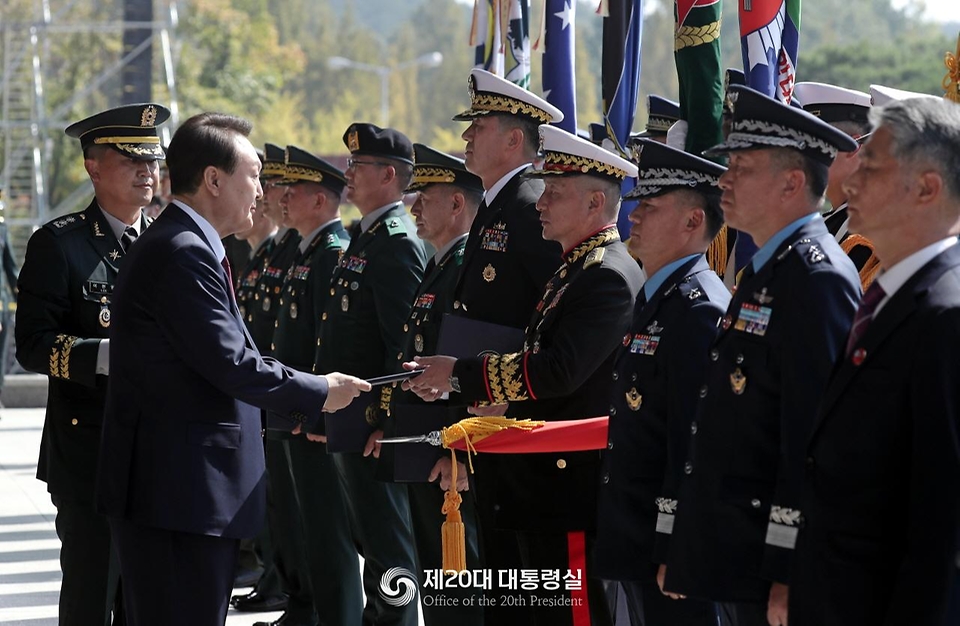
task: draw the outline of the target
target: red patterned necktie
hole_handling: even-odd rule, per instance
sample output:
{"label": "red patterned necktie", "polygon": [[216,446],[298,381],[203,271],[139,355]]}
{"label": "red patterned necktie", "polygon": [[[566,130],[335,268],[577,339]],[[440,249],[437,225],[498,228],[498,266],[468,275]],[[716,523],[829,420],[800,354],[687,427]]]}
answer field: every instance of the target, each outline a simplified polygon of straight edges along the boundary
{"label": "red patterned necktie", "polygon": [[221,261],[221,265],[226,273],[231,303],[236,303],[236,298],[234,289],[233,278],[230,263],[225,255]]}
{"label": "red patterned necktie", "polygon": [[886,294],[879,282],[875,280],[867,290],[861,301],[853,322],[848,339],[846,350],[846,354],[849,358],[855,347],[863,337],[873,318],[877,307],[884,298]]}

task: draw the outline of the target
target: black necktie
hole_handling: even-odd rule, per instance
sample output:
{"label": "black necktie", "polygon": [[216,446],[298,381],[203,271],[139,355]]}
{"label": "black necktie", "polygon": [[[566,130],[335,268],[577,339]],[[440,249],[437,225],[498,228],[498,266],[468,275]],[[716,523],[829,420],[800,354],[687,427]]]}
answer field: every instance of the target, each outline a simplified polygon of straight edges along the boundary
{"label": "black necktie", "polygon": [[432,273],[436,266],[435,258],[431,258],[426,265],[424,273],[424,279]]}
{"label": "black necktie", "polygon": [[848,356],[852,353],[854,348],[863,337],[873,318],[877,307],[884,298],[887,295],[876,279],[867,290],[862,299],[851,327],[846,348],[846,355]]}
{"label": "black necktie", "polygon": [[131,245],[134,243],[138,236],[137,231],[131,226],[127,226],[122,234],[120,238],[120,243],[124,253],[128,252]]}

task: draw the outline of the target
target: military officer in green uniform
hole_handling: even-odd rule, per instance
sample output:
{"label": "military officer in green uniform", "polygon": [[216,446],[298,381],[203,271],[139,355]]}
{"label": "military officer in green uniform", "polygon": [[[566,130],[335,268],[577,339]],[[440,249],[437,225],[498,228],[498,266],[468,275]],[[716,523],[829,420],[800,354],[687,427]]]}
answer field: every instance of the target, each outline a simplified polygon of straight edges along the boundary
{"label": "military officer in green uniform", "polygon": [[94,510],[94,481],[109,368],[108,335],[111,322],[111,299],[114,282],[127,250],[148,223],[140,209],[150,203],[159,175],[158,161],[165,158],[155,126],[169,118],[169,111],[156,103],[116,107],[75,123],[66,129],[66,135],[80,140],[86,168],[96,195],[86,210],[56,218],[31,235],[18,283],[19,301],[16,322],[17,358],[26,369],[49,376],[48,395],[37,477],[46,483],[57,511],[56,526],[61,542],[60,624],[84,626],[110,624],[120,569],[112,550],[107,520]]}
{"label": "military officer in green uniform", "polygon": [[[320,320],[329,294],[329,279],[349,240],[341,222],[339,206],[345,183],[343,172],[311,153],[295,146],[287,146],[284,177],[279,184],[285,190],[280,202],[285,221],[303,235],[295,258],[286,273],[279,298],[277,325],[273,343],[273,355],[286,364],[302,371],[312,371]],[[286,441],[296,502],[284,504],[284,509],[298,504],[301,545],[312,604],[303,606],[299,598],[291,597],[286,613],[280,621],[284,626],[322,624],[348,624],[361,622],[362,598],[357,557],[351,534],[345,500],[332,460],[321,441],[312,441],[302,434]],[[283,421],[268,413],[267,426],[283,430]]]}
{"label": "military officer in green uniform", "polygon": [[[481,179],[465,170],[464,161],[421,144],[414,144],[415,160],[413,183],[406,190],[418,194],[411,212],[416,221],[417,235],[437,251],[428,262],[423,281],[416,292],[408,318],[403,327],[406,334],[402,360],[409,361],[415,356],[435,354],[443,316],[453,312],[453,291],[459,276],[467,236],[483,194]],[[442,570],[440,523],[446,485],[429,482],[450,474],[451,455],[426,444],[379,447],[378,477],[385,480],[410,481],[407,485],[413,529],[420,570]],[[448,414],[445,426],[467,415],[461,407],[451,407],[441,400],[437,406],[427,406],[412,392],[402,390],[395,384],[382,390],[389,397],[390,410],[384,426],[385,435],[394,436],[399,420],[407,420],[411,429],[417,430],[417,419],[423,411]],[[465,606],[462,600],[454,605],[423,605],[424,624],[428,626],[483,624],[482,608],[477,605]],[[467,569],[480,568],[474,507],[472,497],[464,497],[460,510],[466,533]],[[423,467],[434,466],[419,476],[398,476],[410,471],[410,467],[398,467],[402,462],[395,453],[426,457]],[[459,482],[466,484],[467,468],[460,462],[458,472]]]}
{"label": "military officer in green uniform", "polygon": [[[412,178],[414,155],[412,143],[400,132],[365,123],[353,123],[342,137],[351,154],[346,172],[346,199],[355,204],[363,216],[351,235],[351,242],[331,278],[320,329],[316,371],[335,365],[359,377],[368,378],[400,370],[405,336],[403,329],[424,270],[425,253],[401,199]],[[367,603],[363,617],[367,623],[416,625],[417,613],[415,602],[398,607],[386,601],[380,591],[381,578],[389,568],[400,567],[415,571],[415,558],[406,488],[375,480],[376,459],[362,453],[387,413],[378,394],[370,393],[358,398],[355,411],[328,416],[327,422],[348,420],[361,431],[357,445],[343,447],[332,438],[327,446],[341,451],[333,454],[334,463],[347,495],[355,538],[365,559],[363,582]]]}
{"label": "military officer in green uniform", "polygon": [[[504,405],[506,416],[556,421],[605,416],[610,410],[615,354],[631,322],[634,303],[643,282],[641,270],[620,240],[616,225],[622,181],[637,174],[637,166],[602,148],[555,127],[540,126],[545,159],[542,168],[529,174],[547,179],[538,204],[543,238],[559,242],[564,251],[563,259],[541,292],[540,299],[526,328],[522,351],[456,359],[449,356],[428,356],[415,359],[426,371],[404,384],[426,400],[440,393],[459,392],[463,401]],[[495,522],[500,530],[512,533],[520,549],[522,569],[569,571],[581,581],[574,590],[568,584],[540,587],[525,599],[533,608],[533,618],[521,623],[507,609],[498,623],[520,623],[555,626],[579,623],[608,624],[610,619],[603,590],[592,561],[600,461],[600,451],[545,452],[501,455],[495,495]]]}

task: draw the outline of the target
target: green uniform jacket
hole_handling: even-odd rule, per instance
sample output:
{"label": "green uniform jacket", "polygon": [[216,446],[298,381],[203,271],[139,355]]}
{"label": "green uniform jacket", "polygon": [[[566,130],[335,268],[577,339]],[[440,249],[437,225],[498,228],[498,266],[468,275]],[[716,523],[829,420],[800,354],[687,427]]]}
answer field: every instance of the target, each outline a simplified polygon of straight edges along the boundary
{"label": "green uniform jacket", "polygon": [[[111,315],[110,306],[113,288],[124,253],[95,198],[83,212],[69,214],[46,224],[31,236],[18,282],[19,297],[15,331],[18,360],[25,369],[49,376],[47,407],[36,477],[46,482],[50,493],[84,502],[92,502],[95,473],[98,457],[107,378],[95,374],[99,342],[108,336]],[[141,232],[149,222],[142,216]]]}
{"label": "green uniform jacket", "polygon": [[277,309],[286,272],[299,254],[298,246],[301,240],[300,234],[296,230],[290,229],[277,240],[272,253],[266,261],[265,266],[258,279],[252,301],[248,296],[244,302],[243,319],[259,351],[264,355],[271,355],[271,346],[277,319]]}

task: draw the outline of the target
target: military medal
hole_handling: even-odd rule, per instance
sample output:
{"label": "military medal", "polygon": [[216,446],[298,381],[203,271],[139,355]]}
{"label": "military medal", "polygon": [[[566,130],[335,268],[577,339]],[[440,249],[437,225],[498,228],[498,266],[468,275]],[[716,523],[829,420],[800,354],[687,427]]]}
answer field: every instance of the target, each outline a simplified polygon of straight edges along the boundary
{"label": "military medal", "polygon": [[111,318],[111,313],[109,309],[106,305],[103,305],[98,317],[100,325],[104,328],[108,328],[110,326]]}
{"label": "military medal", "polygon": [[723,330],[728,330],[732,324],[732,317],[729,315],[725,315],[721,321],[721,326]]}
{"label": "military medal", "polygon": [[297,319],[298,314],[298,310],[297,303],[295,302],[290,304],[289,313],[291,319]]}
{"label": "military medal", "polygon": [[349,308],[350,304],[350,301],[348,295],[346,295],[346,294],[342,296],[341,301],[341,308],[343,312],[347,312]]}
{"label": "military medal", "polygon": [[416,334],[414,338],[414,346],[417,353],[422,352],[424,348],[424,339],[422,334]]}
{"label": "military medal", "polygon": [[496,277],[496,271],[492,264],[487,264],[483,271],[482,275],[484,280],[489,283],[493,281]]}
{"label": "military medal", "polygon": [[734,327],[735,329],[759,336],[764,336],[768,326],[773,310],[769,307],[747,303],[743,303],[737,320]]}
{"label": "military medal", "polygon": [[625,396],[627,404],[631,411],[638,411],[642,404],[642,396],[634,386],[628,391],[626,392]]}
{"label": "military medal", "polygon": [[266,312],[270,310],[271,306],[271,300],[269,296],[265,296],[263,299],[262,306],[262,310]]}
{"label": "military medal", "polygon": [[630,353],[651,356],[655,355],[660,339],[660,335],[655,335],[637,334],[633,339],[630,349]]}
{"label": "military medal", "polygon": [[738,366],[730,376],[731,389],[735,395],[742,395],[745,390],[747,380],[741,369]]}
{"label": "military medal", "polygon": [[629,346],[631,339],[631,335],[632,334],[628,333],[624,336],[622,343],[623,346],[625,347]]}

